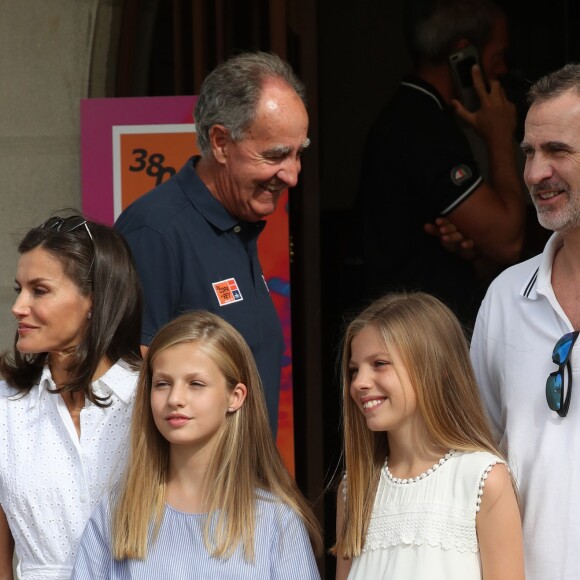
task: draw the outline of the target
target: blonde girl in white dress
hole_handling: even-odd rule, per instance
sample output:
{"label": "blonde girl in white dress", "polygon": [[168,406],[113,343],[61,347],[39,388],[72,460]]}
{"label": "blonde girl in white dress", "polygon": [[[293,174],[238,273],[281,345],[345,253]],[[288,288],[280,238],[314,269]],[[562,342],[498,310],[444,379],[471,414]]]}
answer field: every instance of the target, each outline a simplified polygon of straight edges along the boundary
{"label": "blonde girl in white dress", "polygon": [[470,362],[467,343],[459,323],[450,310],[434,297],[421,293],[387,295],[372,304],[350,323],[345,334],[342,359],[345,458],[346,470],[337,498],[337,579],[442,580],[520,580],[524,578],[523,549],[520,514],[513,480],[503,456],[493,441],[481,404]]}

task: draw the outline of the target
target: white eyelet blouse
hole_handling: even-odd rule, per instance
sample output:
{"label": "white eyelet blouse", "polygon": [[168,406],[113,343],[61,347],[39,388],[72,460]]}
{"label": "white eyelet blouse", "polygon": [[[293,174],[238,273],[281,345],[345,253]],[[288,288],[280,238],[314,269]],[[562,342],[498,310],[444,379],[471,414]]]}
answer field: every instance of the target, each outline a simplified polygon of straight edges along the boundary
{"label": "white eyelet blouse", "polygon": [[81,430],[80,440],[63,398],[47,391],[55,388],[48,367],[44,369],[39,384],[23,397],[4,382],[0,383],[0,505],[6,515],[14,539],[21,579],[69,579],[82,532],[99,498],[119,479],[127,459],[129,429],[137,375],[122,360],[111,367],[92,387],[99,396],[111,396],[111,405],[104,409],[87,401],[80,414]]}

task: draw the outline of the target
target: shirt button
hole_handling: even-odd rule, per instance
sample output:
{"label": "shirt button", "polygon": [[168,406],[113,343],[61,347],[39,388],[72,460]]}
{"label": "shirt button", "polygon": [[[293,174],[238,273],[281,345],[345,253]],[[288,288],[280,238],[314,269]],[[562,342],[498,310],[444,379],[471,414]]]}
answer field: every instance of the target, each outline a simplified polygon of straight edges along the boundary
{"label": "shirt button", "polygon": [[233,228],[233,229],[236,234],[240,233],[242,229],[241,226],[237,225]]}

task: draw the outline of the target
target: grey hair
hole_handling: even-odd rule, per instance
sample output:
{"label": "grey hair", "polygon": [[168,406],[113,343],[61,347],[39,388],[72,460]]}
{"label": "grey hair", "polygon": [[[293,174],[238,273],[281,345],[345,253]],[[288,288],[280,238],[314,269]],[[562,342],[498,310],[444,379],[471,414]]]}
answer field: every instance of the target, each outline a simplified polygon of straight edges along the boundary
{"label": "grey hair", "polygon": [[405,29],[408,49],[416,65],[427,64],[436,65],[447,61],[448,56],[453,52],[456,43],[462,39],[466,39],[480,51],[489,41],[497,18],[504,15],[500,7],[491,0],[410,0],[405,7]]}
{"label": "grey hair", "polygon": [[530,88],[527,95],[528,104],[531,105],[544,102],[558,97],[565,93],[573,91],[580,96],[580,64],[576,63],[569,63],[561,68],[542,77],[533,84]]}
{"label": "grey hair", "polygon": [[275,54],[262,52],[247,52],[235,56],[219,65],[204,79],[194,111],[198,143],[203,156],[209,155],[211,150],[209,136],[210,128],[216,124],[223,125],[229,132],[234,141],[242,140],[247,130],[253,123],[264,83],[271,79],[280,81],[292,88],[306,105],[305,88],[288,64]]}

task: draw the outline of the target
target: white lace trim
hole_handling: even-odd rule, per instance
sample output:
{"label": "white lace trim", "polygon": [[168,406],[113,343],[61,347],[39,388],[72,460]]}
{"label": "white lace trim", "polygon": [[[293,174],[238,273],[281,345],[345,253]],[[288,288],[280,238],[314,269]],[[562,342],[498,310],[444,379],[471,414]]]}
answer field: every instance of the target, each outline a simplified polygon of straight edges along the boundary
{"label": "white lace trim", "polygon": [[451,449],[433,465],[428,469],[426,471],[415,477],[407,478],[398,478],[392,475],[388,466],[388,456],[385,461],[383,469],[388,479],[395,484],[403,485],[407,485],[412,483],[416,483],[423,479],[430,476],[457,452],[455,451],[457,450]]}
{"label": "white lace trim", "polygon": [[[422,489],[403,484],[394,485],[384,473],[377,493],[386,495],[384,499],[374,498],[380,505],[375,505],[366,536],[363,552],[389,548],[399,545],[426,545],[443,549],[475,553],[479,551],[476,529],[476,517],[489,473],[496,463],[504,463],[501,459],[491,457],[486,465],[481,465],[479,473],[472,473],[472,492],[467,488],[457,497],[453,497],[450,502],[437,500],[437,485],[428,478],[421,479]],[[343,480],[343,494],[346,494],[346,480]],[[423,496],[420,501],[416,494]],[[469,478],[466,482],[469,487]]]}
{"label": "white lace trim", "polygon": [[[479,483],[478,495],[476,503],[476,512],[479,512],[484,491],[485,484],[488,477],[489,473],[494,466],[499,463],[504,463],[498,460],[495,460],[487,466],[483,473]],[[509,467],[506,466],[508,470],[509,473]]]}
{"label": "white lace trim", "polygon": [[475,524],[467,518],[453,518],[447,513],[433,514],[406,512],[397,514],[386,514],[371,518],[365,541],[363,552],[396,546],[400,544],[413,545],[421,545],[425,544],[434,547],[440,547],[446,550],[454,549],[460,552],[478,552],[478,545]]}

